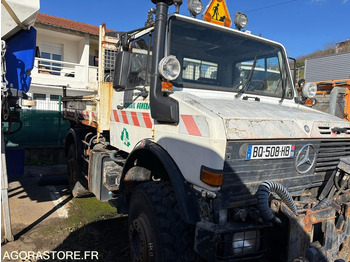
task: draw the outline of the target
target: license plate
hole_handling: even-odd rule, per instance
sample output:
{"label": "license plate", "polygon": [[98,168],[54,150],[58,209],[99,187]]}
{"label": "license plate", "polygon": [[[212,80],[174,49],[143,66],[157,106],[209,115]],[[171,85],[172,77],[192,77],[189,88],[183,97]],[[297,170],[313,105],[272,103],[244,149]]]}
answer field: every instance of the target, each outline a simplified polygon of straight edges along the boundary
{"label": "license plate", "polygon": [[292,158],[294,157],[295,145],[248,145],[247,150],[246,156],[246,160],[259,159],[275,159],[288,158]]}

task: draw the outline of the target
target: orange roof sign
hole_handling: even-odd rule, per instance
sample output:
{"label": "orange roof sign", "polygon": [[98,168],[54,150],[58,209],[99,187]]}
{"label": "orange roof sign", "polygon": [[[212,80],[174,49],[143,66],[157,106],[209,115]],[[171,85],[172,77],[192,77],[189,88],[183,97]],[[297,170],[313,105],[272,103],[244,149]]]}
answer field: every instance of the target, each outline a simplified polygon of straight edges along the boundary
{"label": "orange roof sign", "polygon": [[214,23],[218,25],[230,27],[232,23],[227,7],[225,0],[212,0],[207,7],[205,12],[204,15],[204,20],[208,21],[209,22]]}

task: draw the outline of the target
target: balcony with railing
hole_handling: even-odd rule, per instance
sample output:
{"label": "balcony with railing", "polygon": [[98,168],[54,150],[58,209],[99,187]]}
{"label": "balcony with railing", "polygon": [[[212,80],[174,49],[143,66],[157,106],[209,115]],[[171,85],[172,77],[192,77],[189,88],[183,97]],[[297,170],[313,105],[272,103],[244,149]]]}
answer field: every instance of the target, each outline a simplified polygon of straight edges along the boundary
{"label": "balcony with railing", "polygon": [[32,84],[44,85],[51,86],[68,86],[75,89],[91,89],[93,90],[97,88],[97,82],[98,68],[94,66],[83,65],[81,64],[63,61],[41,58],[35,58],[34,68],[31,73],[32,79]]}

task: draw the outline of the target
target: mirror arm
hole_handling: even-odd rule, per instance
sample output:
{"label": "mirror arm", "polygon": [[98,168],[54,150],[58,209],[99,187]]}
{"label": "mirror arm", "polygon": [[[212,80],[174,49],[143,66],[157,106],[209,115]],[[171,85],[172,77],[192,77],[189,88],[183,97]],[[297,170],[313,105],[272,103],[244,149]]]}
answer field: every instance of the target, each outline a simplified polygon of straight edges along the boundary
{"label": "mirror arm", "polygon": [[[136,88],[132,88],[120,90],[121,91],[127,91],[136,90],[140,91],[132,101],[131,104],[133,103],[141,96],[145,99],[148,95],[149,92],[147,91],[145,87],[140,88],[138,87],[134,87]],[[125,107],[120,105],[117,105],[117,109],[120,110],[125,109]]]}

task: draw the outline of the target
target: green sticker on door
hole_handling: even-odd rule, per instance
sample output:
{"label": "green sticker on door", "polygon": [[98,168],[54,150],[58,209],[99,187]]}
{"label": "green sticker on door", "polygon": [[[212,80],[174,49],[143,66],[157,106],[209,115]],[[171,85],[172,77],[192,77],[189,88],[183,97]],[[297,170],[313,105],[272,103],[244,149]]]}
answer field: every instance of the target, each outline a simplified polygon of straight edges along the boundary
{"label": "green sticker on door", "polygon": [[129,134],[126,128],[123,128],[122,132],[121,133],[121,140],[125,146],[129,147],[130,145],[129,138]]}

